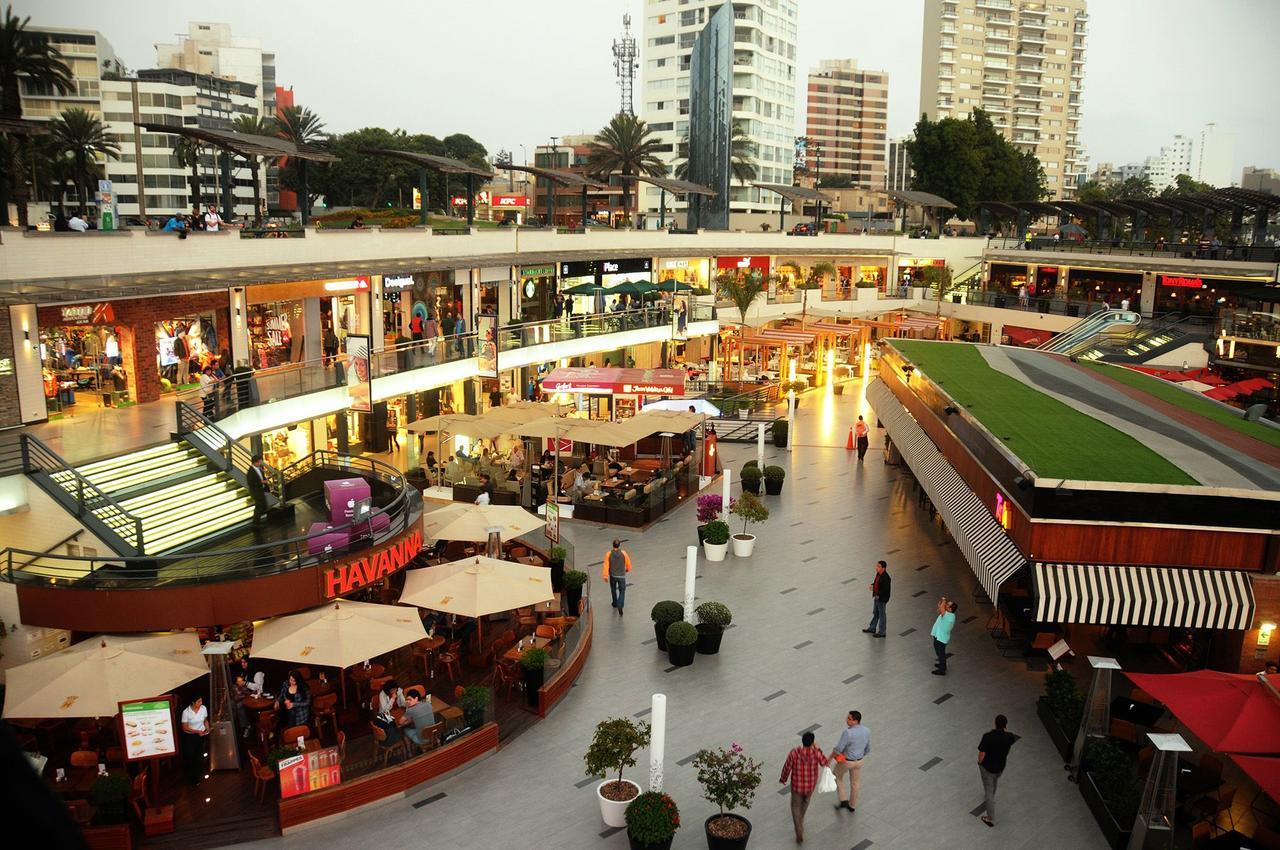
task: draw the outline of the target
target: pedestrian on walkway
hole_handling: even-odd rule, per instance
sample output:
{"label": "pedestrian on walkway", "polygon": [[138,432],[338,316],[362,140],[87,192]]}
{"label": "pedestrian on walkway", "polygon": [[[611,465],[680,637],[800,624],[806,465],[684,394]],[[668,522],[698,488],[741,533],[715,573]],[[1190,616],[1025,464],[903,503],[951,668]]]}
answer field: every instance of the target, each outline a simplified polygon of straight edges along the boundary
{"label": "pedestrian on walkway", "polygon": [[947,649],[956,618],[955,612],[958,608],[957,604],[944,596],[939,599],[937,610],[938,615],[931,630],[934,650],[937,657],[937,662],[932,673],[936,675],[946,675],[947,657]]}
{"label": "pedestrian on walkway", "polygon": [[802,734],[802,744],[790,751],[783,765],[779,782],[787,783],[790,778],[790,805],[796,839],[796,843],[803,843],[803,821],[818,779],[820,767],[827,765],[828,759],[815,744],[815,737],[812,731],[807,731]]}
{"label": "pedestrian on walkway", "polygon": [[612,604],[620,616],[623,615],[627,575],[632,570],[632,564],[628,553],[622,549],[620,540],[614,539],[612,543],[612,548],[605,554],[603,566],[603,578],[609,582]]}
{"label": "pedestrian on walkway", "polygon": [[878,638],[885,638],[887,627],[887,616],[886,607],[890,598],[891,588],[891,578],[887,571],[887,563],[883,560],[878,560],[876,566],[875,576],[870,586],[870,591],[873,598],[873,614],[869,626],[862,631],[871,634]]}
{"label": "pedestrian on walkway", "polygon": [[988,827],[995,827],[995,797],[999,778],[1006,766],[1008,753],[1018,737],[1006,731],[1007,719],[1005,715],[1000,714],[995,717],[994,728],[983,735],[978,746],[978,763],[980,776],[984,792],[984,801],[985,811],[981,819]]}
{"label": "pedestrian on walkway", "polygon": [[866,455],[869,445],[869,428],[863,417],[859,416],[854,428],[856,443],[858,460],[862,461]]}
{"label": "pedestrian on walkway", "polygon": [[[846,726],[830,755],[836,762],[834,774],[837,785],[838,804],[834,805],[836,809],[846,809],[851,812],[855,811],[860,789],[860,776],[863,758],[870,752],[870,734],[868,729],[861,725],[862,714],[856,710],[850,710],[847,715]],[[848,779],[848,789],[844,781]]]}

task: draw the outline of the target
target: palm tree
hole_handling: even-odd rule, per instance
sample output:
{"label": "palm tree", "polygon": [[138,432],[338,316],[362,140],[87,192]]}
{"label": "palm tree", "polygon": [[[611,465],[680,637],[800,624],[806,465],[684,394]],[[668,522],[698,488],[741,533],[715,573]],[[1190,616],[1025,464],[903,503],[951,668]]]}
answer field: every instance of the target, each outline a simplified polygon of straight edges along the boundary
{"label": "palm tree", "polygon": [[[755,302],[765,292],[767,284],[762,274],[757,270],[749,270],[745,273],[727,271],[717,276],[718,292],[728,297],[739,311],[741,324],[746,327],[748,323],[748,312]],[[739,378],[741,379],[743,364],[739,358]]]}
{"label": "palm tree", "polygon": [[199,170],[201,147],[199,141],[183,136],[176,136],[171,150],[172,154],[182,166],[190,168],[190,174],[188,178],[190,193],[190,204],[197,215],[201,204],[201,182]]}
{"label": "palm tree", "polygon": [[[20,78],[25,78],[27,90],[47,90],[65,94],[75,90],[72,72],[59,50],[52,46],[45,35],[28,31],[29,18],[18,18],[13,13],[12,6],[7,6],[0,30],[0,116],[16,120],[22,117]],[[29,198],[25,173],[23,153],[30,142],[18,137],[11,147],[17,155],[5,158],[10,168],[0,175],[0,220],[8,225],[8,204],[11,193],[16,203],[19,225],[25,227],[28,222],[27,202]]]}
{"label": "palm tree", "polygon": [[[325,125],[316,114],[306,107],[291,106],[281,109],[278,117],[274,118],[275,135],[298,146],[321,146],[328,138],[324,131]],[[295,162],[288,162],[282,172],[280,177],[284,186],[299,193],[302,207],[302,219],[305,224],[313,198],[307,187],[306,160],[299,160]]]}
{"label": "palm tree", "polygon": [[72,164],[70,175],[79,192],[80,212],[87,210],[89,189],[99,177],[98,156],[116,158],[119,154],[118,146],[106,135],[102,122],[97,116],[79,108],[64,110],[60,117],[50,122],[50,142],[59,151],[70,159]]}
{"label": "palm tree", "polygon": [[667,172],[666,166],[658,156],[661,143],[654,137],[644,121],[632,115],[620,112],[599,132],[589,146],[588,173],[606,182],[612,174],[619,173],[623,176],[622,185],[624,222],[630,219],[630,182],[625,178],[638,175],[656,177],[664,176]]}
{"label": "palm tree", "polygon": [[[238,133],[259,136],[273,136],[278,126],[275,119],[270,119],[255,115],[239,115],[233,123],[233,129]],[[250,164],[253,175],[253,199],[254,219],[256,223],[261,224],[261,211],[260,158],[253,155],[250,159]]]}
{"label": "palm tree", "polygon": [[[741,122],[735,122],[731,133],[730,160],[731,179],[736,180],[743,184],[757,177],[758,171],[755,161],[755,146],[749,139]],[[674,175],[679,180],[688,180],[688,141],[687,137],[679,143],[678,152],[681,159],[676,165]]]}

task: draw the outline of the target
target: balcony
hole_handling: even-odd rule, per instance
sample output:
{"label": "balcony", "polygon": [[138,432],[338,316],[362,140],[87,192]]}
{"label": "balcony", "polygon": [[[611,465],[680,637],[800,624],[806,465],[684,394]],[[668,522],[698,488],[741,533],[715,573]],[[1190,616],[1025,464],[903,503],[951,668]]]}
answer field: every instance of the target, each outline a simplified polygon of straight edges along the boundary
{"label": "balcony", "polygon": [[1014,4],[1009,0],[977,0],[976,7],[980,9],[990,10],[1011,11],[1014,9]]}
{"label": "balcony", "polygon": [[1007,100],[1011,97],[1007,91],[1003,90],[992,90],[988,89],[983,91],[982,94],[983,98],[997,98]]}
{"label": "balcony", "polygon": [[1020,33],[1018,39],[1020,43],[1043,45],[1047,43],[1043,36],[1027,33]]}
{"label": "balcony", "polygon": [[982,105],[983,110],[992,113],[1001,113],[1008,114],[1010,110],[1009,106],[993,103],[988,103],[984,101]]}
{"label": "balcony", "polygon": [[1011,67],[1007,61],[987,59],[983,64],[986,69],[1009,70]]}

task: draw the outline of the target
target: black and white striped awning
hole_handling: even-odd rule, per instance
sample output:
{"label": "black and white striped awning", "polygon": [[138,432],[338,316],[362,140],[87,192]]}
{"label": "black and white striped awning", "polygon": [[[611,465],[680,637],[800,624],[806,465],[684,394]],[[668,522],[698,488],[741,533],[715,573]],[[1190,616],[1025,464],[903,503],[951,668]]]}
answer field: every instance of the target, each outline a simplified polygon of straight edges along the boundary
{"label": "black and white striped awning", "polygon": [[1025,565],[1027,560],[987,507],[940,452],[910,413],[878,378],[867,388],[867,398],[900,453],[930,498],[985,591],[994,600],[1001,585]]}
{"label": "black and white striped awning", "polygon": [[1256,603],[1248,574],[1240,571],[1191,568],[1049,563],[1035,562],[1033,573],[1033,588],[1036,598],[1036,620],[1040,622],[1225,629],[1243,630],[1251,627]]}

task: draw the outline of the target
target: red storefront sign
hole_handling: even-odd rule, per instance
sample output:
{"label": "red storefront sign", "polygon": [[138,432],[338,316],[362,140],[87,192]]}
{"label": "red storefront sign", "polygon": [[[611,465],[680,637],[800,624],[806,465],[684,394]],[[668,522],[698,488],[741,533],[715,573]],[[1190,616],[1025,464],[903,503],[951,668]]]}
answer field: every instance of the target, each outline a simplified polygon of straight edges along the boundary
{"label": "red storefront sign", "polygon": [[685,374],[683,370],[663,369],[644,369],[568,367],[554,369],[541,382],[542,393],[628,394],[643,395],[684,395]]}
{"label": "red storefront sign", "polygon": [[420,528],[381,549],[349,563],[326,568],[321,575],[322,589],[325,599],[343,596],[389,576],[403,569],[418,555],[422,548],[422,536]]}
{"label": "red storefront sign", "polygon": [[1196,277],[1188,277],[1161,275],[1160,285],[1169,287],[1180,288],[1191,288],[1198,289],[1204,287],[1204,282],[1202,278]]}
{"label": "red storefront sign", "polygon": [[528,199],[523,195],[514,195],[507,194],[503,195],[497,195],[492,197],[492,206],[499,207],[524,207],[528,205]]}
{"label": "red storefront sign", "polygon": [[771,265],[769,255],[763,256],[738,256],[716,257],[716,269],[761,269],[767,271]]}
{"label": "red storefront sign", "polygon": [[74,325],[108,325],[115,322],[115,313],[110,301],[94,304],[68,305],[59,307],[60,318],[63,324]]}

